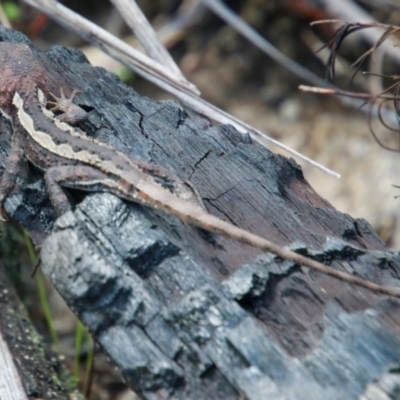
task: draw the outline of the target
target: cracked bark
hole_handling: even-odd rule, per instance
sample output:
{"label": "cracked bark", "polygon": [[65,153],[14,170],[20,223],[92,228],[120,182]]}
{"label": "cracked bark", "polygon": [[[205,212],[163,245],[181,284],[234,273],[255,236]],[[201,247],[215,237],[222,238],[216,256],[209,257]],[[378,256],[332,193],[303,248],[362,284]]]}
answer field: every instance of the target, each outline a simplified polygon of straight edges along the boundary
{"label": "cracked bark", "polygon": [[[42,243],[43,270],[120,370],[128,384],[145,399],[237,399],[240,395],[249,399],[331,399],[358,398],[372,391],[393,394],[399,382],[400,345],[399,302],[304,269],[228,239],[187,226],[172,216],[123,201],[109,194],[84,195],[74,192],[77,209],[54,221],[40,174],[30,167],[19,181],[19,188],[6,202],[7,211],[30,231],[36,243]],[[77,102],[89,111],[89,119],[81,128],[93,136],[136,158],[154,162],[170,169],[184,179],[189,179],[199,192],[209,212],[282,245],[288,245],[323,262],[382,284],[398,286],[399,253],[387,250],[368,223],[338,212],[311,188],[294,161],[272,153],[229,126],[212,126],[207,119],[190,115],[171,100],[157,102],[140,96],[104,70],[92,68],[78,51],[56,47],[45,54],[36,53],[45,65],[53,92],[60,87],[82,90]],[[9,146],[10,127],[2,121],[3,139],[0,143],[1,164]],[[22,41],[24,37],[1,28],[1,40]]]}

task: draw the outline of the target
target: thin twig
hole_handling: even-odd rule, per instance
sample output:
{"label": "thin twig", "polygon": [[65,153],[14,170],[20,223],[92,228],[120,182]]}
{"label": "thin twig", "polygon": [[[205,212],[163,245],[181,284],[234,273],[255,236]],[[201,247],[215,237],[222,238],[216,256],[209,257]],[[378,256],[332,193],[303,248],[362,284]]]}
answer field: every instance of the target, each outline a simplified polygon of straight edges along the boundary
{"label": "thin twig", "polygon": [[182,38],[186,33],[186,32],[193,24],[202,19],[204,15],[208,10],[201,4],[201,0],[183,0],[180,6],[174,13],[171,19],[167,21],[157,30],[157,34],[162,38],[163,43],[170,42],[174,43],[178,39]]}
{"label": "thin twig", "polygon": [[[199,94],[195,86],[185,80],[179,78],[162,65],[109,33],[97,25],[93,23],[54,0],[23,0],[28,4],[38,9],[55,20],[61,25],[81,36],[85,40],[92,43],[110,55],[116,58],[122,63],[121,56],[128,58],[122,62],[126,65],[129,60],[129,67],[133,69],[139,74],[159,86],[161,81],[177,87],[185,91]],[[118,58],[116,52],[122,54]]]}
{"label": "thin twig", "polygon": [[269,42],[223,3],[219,0],[201,0],[205,5],[228,24],[275,61],[291,72],[295,75],[304,80],[317,86],[334,87],[318,76],[282,53]]}
{"label": "thin twig", "polygon": [[304,85],[299,85],[299,90],[306,92],[311,92],[321,94],[336,95],[354,98],[360,99],[364,99],[369,101],[373,101],[376,98],[388,100],[400,100],[399,96],[382,94],[380,95],[372,95],[368,93],[356,92],[352,92],[339,89],[315,87],[312,87]]}
{"label": "thin twig", "polygon": [[[399,126],[395,127],[390,126],[388,122],[385,119],[382,111],[385,103],[391,101],[397,106],[396,112],[399,114],[398,104],[400,100],[400,91],[399,82],[395,82],[395,83],[378,95],[372,95],[368,93],[352,92],[336,89],[313,87],[303,85],[299,85],[299,89],[306,92],[331,95],[337,95],[351,98],[364,99],[366,104],[370,104],[370,110],[374,107],[377,111],[379,120],[382,125],[389,130],[395,132],[399,132]],[[371,133],[375,141],[383,148],[389,151],[400,153],[400,149],[396,148],[392,148],[384,144],[377,136],[372,125],[372,116],[371,112],[368,116],[368,125]],[[385,94],[394,89],[394,95]]]}
{"label": "thin twig", "polygon": [[183,81],[185,79],[180,70],[169,53],[161,42],[150,24],[134,0],[110,0],[119,11],[121,15],[135,34],[149,57],[168,68],[171,72],[177,74]]}
{"label": "thin twig", "polygon": [[[331,15],[343,21],[363,23],[378,23],[375,19],[362,8],[352,1],[348,0],[319,0],[323,3],[325,11]],[[392,38],[381,47],[385,50],[385,53],[398,62],[400,62],[400,53],[395,45],[396,43]],[[381,35],[382,34],[375,30],[362,30],[357,33],[369,42],[373,44],[377,43]]]}

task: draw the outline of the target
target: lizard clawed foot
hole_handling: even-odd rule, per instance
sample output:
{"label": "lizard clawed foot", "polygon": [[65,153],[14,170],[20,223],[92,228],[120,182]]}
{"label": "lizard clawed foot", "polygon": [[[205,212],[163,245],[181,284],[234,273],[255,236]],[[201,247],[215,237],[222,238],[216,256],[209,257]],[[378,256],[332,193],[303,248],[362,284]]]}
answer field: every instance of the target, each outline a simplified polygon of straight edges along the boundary
{"label": "lizard clawed foot", "polygon": [[75,104],[73,102],[74,98],[81,93],[80,92],[79,90],[74,90],[69,98],[65,96],[64,92],[62,88],[60,88],[60,97],[57,96],[51,92],[49,92],[49,94],[53,99],[55,101],[49,101],[46,103],[53,107],[49,109],[54,112],[56,111],[60,111],[65,113],[69,111]]}
{"label": "lizard clawed foot", "polygon": [[77,105],[73,103],[75,97],[80,94],[80,90],[74,90],[69,98],[65,96],[64,92],[62,88],[60,88],[60,98],[49,91],[49,95],[53,98],[54,101],[46,101],[50,111],[54,112],[58,111],[62,113],[56,117],[58,120],[74,125],[87,119],[87,112]]}

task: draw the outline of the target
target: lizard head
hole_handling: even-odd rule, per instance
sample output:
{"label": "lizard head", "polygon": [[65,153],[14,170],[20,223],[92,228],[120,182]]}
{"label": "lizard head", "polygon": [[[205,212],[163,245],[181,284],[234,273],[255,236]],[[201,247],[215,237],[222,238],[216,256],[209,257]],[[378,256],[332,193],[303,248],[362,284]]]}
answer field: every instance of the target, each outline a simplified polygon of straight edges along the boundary
{"label": "lizard head", "polygon": [[21,43],[0,42],[0,107],[6,114],[10,115],[13,111],[12,100],[15,92],[27,95],[36,91],[36,87],[41,86],[45,84],[45,70],[28,45]]}

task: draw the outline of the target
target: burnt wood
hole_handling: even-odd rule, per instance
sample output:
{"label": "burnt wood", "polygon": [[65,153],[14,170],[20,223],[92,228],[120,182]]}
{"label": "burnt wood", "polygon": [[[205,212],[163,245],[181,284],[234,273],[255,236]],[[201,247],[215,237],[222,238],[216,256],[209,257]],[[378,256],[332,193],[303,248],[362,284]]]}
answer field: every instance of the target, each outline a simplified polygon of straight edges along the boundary
{"label": "burnt wood", "polygon": [[[85,195],[77,191],[69,193],[77,208],[55,220],[40,172],[27,165],[14,192],[5,202],[7,213],[29,230],[36,244],[42,244],[42,269],[119,368],[127,383],[145,399],[236,399],[240,396],[250,399],[356,399],[371,392],[392,395],[400,383],[400,302],[310,271],[226,238],[196,229],[165,213],[125,202],[110,194]],[[387,249],[367,222],[339,212],[313,190],[304,178],[300,167],[292,160],[270,152],[230,126],[213,126],[207,119],[190,113],[171,100],[157,102],[139,95],[112,74],[91,66],[79,51],[55,46],[45,53],[32,49],[46,67],[53,93],[58,93],[60,85],[67,89],[79,89],[81,93],[76,102],[89,113],[89,119],[80,126],[88,134],[131,156],[162,165],[196,187],[208,211],[236,225],[330,265],[381,284],[399,287],[400,254]],[[4,162],[10,143],[11,125],[0,119],[0,164]],[[21,34],[0,28],[0,40],[31,44]]]}
{"label": "burnt wood", "polygon": [[0,262],[0,379],[0,399],[5,400],[35,399],[50,400],[66,400],[71,399],[84,400],[84,396],[80,394],[66,370],[58,355],[51,349],[48,343],[44,343],[29,320],[26,310],[19,300],[8,279],[3,263]]}

